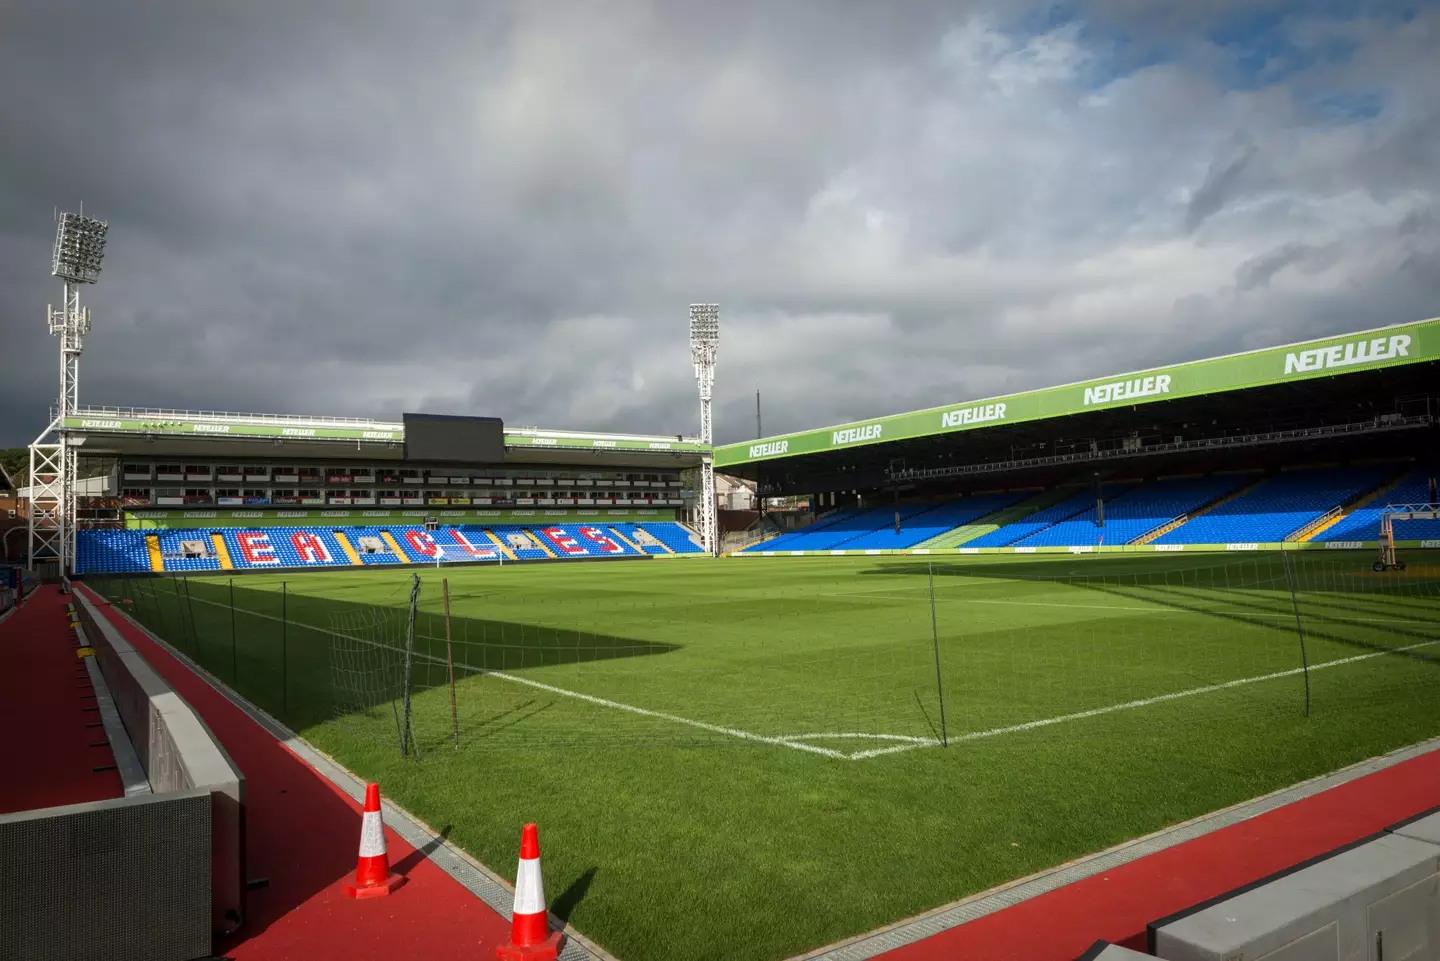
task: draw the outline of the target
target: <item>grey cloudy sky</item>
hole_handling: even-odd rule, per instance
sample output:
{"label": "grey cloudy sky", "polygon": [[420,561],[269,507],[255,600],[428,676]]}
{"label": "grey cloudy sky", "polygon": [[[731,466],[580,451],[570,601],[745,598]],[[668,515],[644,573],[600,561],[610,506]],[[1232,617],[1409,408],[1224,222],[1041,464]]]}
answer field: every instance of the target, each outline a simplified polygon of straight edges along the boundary
{"label": "grey cloudy sky", "polygon": [[111,240],[101,284],[84,292],[96,318],[82,367],[82,403],[390,416],[405,410],[500,415],[510,424],[675,433],[698,424],[684,325],[691,300],[722,304],[716,439],[751,437],[755,388],[763,390],[767,434],[1440,314],[1440,11],[1432,4],[1214,2],[1186,5],[1103,0],[1060,7],[927,2],[579,2],[71,2],[11,0],[0,5],[0,446],[30,441],[55,394],[57,349],[43,315],[60,290],[48,271],[54,205],[110,219]]}

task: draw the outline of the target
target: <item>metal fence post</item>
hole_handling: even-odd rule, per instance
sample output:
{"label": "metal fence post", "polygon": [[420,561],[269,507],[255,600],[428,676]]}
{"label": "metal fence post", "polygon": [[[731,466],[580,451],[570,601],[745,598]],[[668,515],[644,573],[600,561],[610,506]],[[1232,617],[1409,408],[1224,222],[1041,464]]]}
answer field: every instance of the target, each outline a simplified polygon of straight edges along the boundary
{"label": "metal fence post", "polygon": [[228,583],[232,657],[232,685],[238,692],[238,669],[236,649],[236,634],[233,578],[230,578]]}
{"label": "metal fence post", "polygon": [[1305,716],[1309,717],[1311,713],[1311,704],[1310,681],[1308,671],[1308,658],[1303,623],[1298,598],[1297,584],[1289,552],[1282,551],[1282,564],[1285,572],[1287,584],[1291,597],[1301,652],[1305,694],[1304,709]]}
{"label": "metal fence post", "polygon": [[946,727],[943,693],[943,685],[938,644],[938,626],[934,588],[933,567],[933,562],[927,562],[929,590],[930,610],[932,617],[932,636],[935,664],[937,688],[939,703],[941,741],[942,747],[948,747],[948,735]]}
{"label": "metal fence post", "polygon": [[281,636],[282,646],[282,716],[288,721],[288,613],[288,582],[282,582],[282,613],[281,622],[282,632]]}

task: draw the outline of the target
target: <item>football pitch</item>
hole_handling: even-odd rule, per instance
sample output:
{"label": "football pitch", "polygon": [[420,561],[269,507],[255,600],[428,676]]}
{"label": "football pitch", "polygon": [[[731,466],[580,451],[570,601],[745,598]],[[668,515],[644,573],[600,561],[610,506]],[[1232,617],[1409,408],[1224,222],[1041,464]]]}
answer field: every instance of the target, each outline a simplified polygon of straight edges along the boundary
{"label": "football pitch", "polygon": [[[982,557],[728,558],[89,580],[160,636],[415,814],[504,877],[512,876],[520,824],[539,822],[552,910],[622,959],[784,958],[1440,733],[1440,552],[1411,552],[1406,572],[1373,573],[1369,552],[1310,551],[1293,553]],[[401,746],[407,674],[412,734]],[[411,627],[412,573],[419,576],[417,612]]]}

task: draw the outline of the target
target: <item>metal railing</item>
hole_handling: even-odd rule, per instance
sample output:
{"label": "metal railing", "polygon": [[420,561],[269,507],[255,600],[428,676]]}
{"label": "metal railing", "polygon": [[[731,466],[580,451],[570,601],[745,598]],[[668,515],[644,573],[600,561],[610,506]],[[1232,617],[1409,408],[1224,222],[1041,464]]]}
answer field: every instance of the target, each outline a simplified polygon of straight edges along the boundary
{"label": "metal railing", "polygon": [[1297,543],[1338,517],[1344,512],[1344,505],[1338,505],[1333,507],[1320,516],[1307,523],[1299,529],[1286,537],[1285,542]]}
{"label": "metal railing", "polygon": [[1165,442],[1127,449],[1090,451],[939,468],[916,468],[889,474],[892,481],[920,480],[1000,472],[1026,468],[1124,459],[1187,451],[1242,448],[1336,436],[1384,433],[1427,426],[1433,422],[1429,415],[1391,419],[1383,422],[1373,419],[1362,422],[1311,428],[1284,430],[1229,437],[1207,438],[1176,442]]}
{"label": "metal railing", "polygon": [[[151,420],[199,420],[213,422],[374,428],[379,429],[402,430],[403,424],[366,418],[310,415],[234,412],[110,406],[77,408],[72,416],[88,418],[107,418],[124,417]],[[57,411],[52,407],[52,419]]]}

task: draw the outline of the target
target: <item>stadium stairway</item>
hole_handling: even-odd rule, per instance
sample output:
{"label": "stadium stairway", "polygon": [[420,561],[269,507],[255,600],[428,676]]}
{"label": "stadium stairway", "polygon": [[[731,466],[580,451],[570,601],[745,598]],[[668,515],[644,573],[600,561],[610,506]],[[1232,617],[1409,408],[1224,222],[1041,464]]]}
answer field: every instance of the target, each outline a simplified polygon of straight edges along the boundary
{"label": "stadium stairway", "polygon": [[393,554],[399,559],[401,563],[408,563],[412,562],[412,558],[405,552],[390,530],[387,529],[380,532],[383,541]]}
{"label": "stadium stairway", "polygon": [[1282,541],[1337,506],[1380,484],[1391,475],[1391,469],[1367,465],[1356,467],[1298,469],[1271,476],[1242,495],[1154,539],[1154,544],[1182,544],[1273,543]]}
{"label": "stadium stairway", "polygon": [[[637,553],[649,553],[624,534],[618,527],[612,525],[607,528],[611,535],[617,538]],[[664,548],[663,544],[659,546],[668,552],[668,548]]]}
{"label": "stadium stairway", "polygon": [[1320,539],[1325,532],[1343,521],[1351,515],[1400,487],[1408,478],[1409,474],[1408,470],[1403,470],[1377,488],[1364,494],[1347,504],[1334,508],[1326,514],[1307,525],[1287,540],[1302,543]]}
{"label": "stadium stairway", "polygon": [[153,572],[161,572],[165,570],[163,555],[160,548],[158,535],[147,535],[145,540],[149,564],[149,569]]}
{"label": "stadium stairway", "polygon": [[1243,496],[1264,482],[1267,478],[1263,475],[1250,483],[1241,486],[1194,510],[1185,512],[1128,543],[1134,545],[1145,545],[1192,519],[1203,515],[1239,497]]}
{"label": "stadium stairway", "polygon": [[[373,537],[378,539],[389,548],[385,535],[389,530],[371,526],[350,528],[347,532],[348,538],[352,544],[359,543],[362,538]],[[388,550],[384,553],[357,553],[362,564],[368,566],[396,564],[402,563],[402,559]]]}
{"label": "stadium stairway", "polygon": [[[657,552],[664,553],[675,553],[673,550],[659,542],[655,543],[654,549],[648,550],[638,544],[620,528],[618,524],[611,524],[611,533],[639,552],[644,553],[653,553]],[[630,535],[634,535],[635,530],[631,529]]]}
{"label": "stadium stairway", "polygon": [[977,519],[994,514],[997,509],[1013,503],[1020,495],[1016,493],[981,494],[937,503],[904,519],[898,532],[894,529],[892,513],[891,523],[873,532],[860,535],[839,545],[845,549],[881,550],[885,549],[898,550],[908,549]]}
{"label": "stadium stairway", "polygon": [[1163,522],[1197,505],[1212,501],[1240,485],[1235,477],[1203,477],[1171,478],[1139,484],[1104,501],[1104,526],[1097,524],[1097,514],[1093,505],[1080,514],[1061,521],[1016,541],[1015,546],[1061,547],[1102,545],[1107,541],[1113,545],[1124,545]]}
{"label": "stadium stairway", "polygon": [[[967,546],[982,547],[1004,547],[1013,545],[1046,529],[1067,520],[1077,519],[1088,512],[1093,513],[1095,506],[1095,491],[1087,487],[1076,491],[1071,487],[1069,495],[1050,506],[1033,513],[1022,519],[1008,524],[969,542]],[[1129,490],[1130,486],[1121,486],[1112,490],[1111,498],[1118,498]]]}
{"label": "stadium stairway", "polygon": [[335,538],[344,554],[350,562],[352,566],[363,566],[363,561],[343,530],[333,530]]}
{"label": "stadium stairway", "polygon": [[[1056,503],[1066,496],[1066,492],[1054,489],[1034,493],[1028,498],[916,545],[913,549],[942,549],[957,548],[985,535],[989,534],[1008,524],[1016,522]],[[1024,492],[1014,492],[1018,495]]]}
{"label": "stadium stairway", "polygon": [[[760,542],[764,544],[767,551],[793,550],[805,548],[790,546],[800,538],[831,530],[850,519],[871,509],[846,508],[837,510],[821,517],[810,524],[797,530],[785,533],[768,541]],[[758,553],[759,543],[743,548],[739,553]]]}
{"label": "stadium stairway", "polygon": [[[1414,469],[1403,476],[1397,484],[1362,505],[1358,505],[1345,517],[1326,530],[1312,535],[1313,540],[1322,542],[1343,541],[1378,541],[1381,516],[1385,507],[1394,504],[1427,504],[1431,498],[1429,476],[1424,469]],[[1420,520],[1394,522],[1394,535],[1397,540],[1440,540],[1440,521]]]}
{"label": "stadium stairway", "polygon": [[495,545],[501,551],[503,555],[513,561],[517,560],[515,553],[494,531],[487,528],[484,532]]}
{"label": "stadium stairway", "polygon": [[[849,509],[839,512],[831,523],[818,523],[763,544],[764,551],[824,551],[842,549],[850,542],[893,526],[895,508],[892,504],[866,508]],[[935,502],[901,505],[900,512],[902,522],[940,506]],[[751,545],[741,553],[762,553],[755,549],[761,545]]]}
{"label": "stadium stairway", "polygon": [[233,570],[234,566],[227,546],[222,535],[213,531],[209,536],[214,551],[222,570]]}
{"label": "stadium stairway", "polygon": [[550,559],[556,559],[557,556],[544,537],[535,528],[524,528],[525,532],[529,535],[538,546],[541,551]]}

